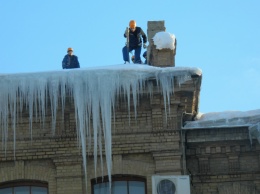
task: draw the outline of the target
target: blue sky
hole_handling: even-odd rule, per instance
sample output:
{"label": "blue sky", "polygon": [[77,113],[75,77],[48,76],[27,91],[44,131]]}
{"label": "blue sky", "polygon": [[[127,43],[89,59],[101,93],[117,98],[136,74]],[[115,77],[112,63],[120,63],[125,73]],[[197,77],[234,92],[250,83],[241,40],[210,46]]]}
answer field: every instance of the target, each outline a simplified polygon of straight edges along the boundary
{"label": "blue sky", "polygon": [[166,31],[175,35],[177,39],[177,45],[176,66],[202,68],[203,74],[199,111],[204,113],[235,110],[244,111],[260,109],[260,27],[259,23],[260,11],[260,0],[229,0],[209,1],[203,0],[193,1],[159,0],[127,1],[115,0],[107,1],[97,0],[93,1],[81,0],[46,0],[42,1],[28,0],[21,1],[13,0],[5,0],[0,3],[1,33],[0,61],[1,73],[16,73],[60,70],[62,60],[68,47],[74,47],[74,54],[78,56],[81,68],[122,64],[123,62],[121,49],[126,44],[123,35],[124,31],[131,19],[135,19],[140,27],[147,33],[147,21],[165,20]]}

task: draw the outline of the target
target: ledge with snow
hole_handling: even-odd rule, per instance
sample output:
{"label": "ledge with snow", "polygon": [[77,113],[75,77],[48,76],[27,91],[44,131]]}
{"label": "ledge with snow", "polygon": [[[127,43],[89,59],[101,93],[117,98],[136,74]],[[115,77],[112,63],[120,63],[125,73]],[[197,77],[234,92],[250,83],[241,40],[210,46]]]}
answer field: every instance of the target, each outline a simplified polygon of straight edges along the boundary
{"label": "ledge with snow", "polygon": [[250,139],[252,138],[256,138],[260,144],[260,109],[256,109],[258,110],[244,111],[246,112],[238,111],[234,111],[214,112],[202,114],[202,113],[197,114],[194,121],[187,121],[184,127],[185,130],[194,129],[192,130],[199,129],[222,128],[243,127],[248,127],[249,131]]}

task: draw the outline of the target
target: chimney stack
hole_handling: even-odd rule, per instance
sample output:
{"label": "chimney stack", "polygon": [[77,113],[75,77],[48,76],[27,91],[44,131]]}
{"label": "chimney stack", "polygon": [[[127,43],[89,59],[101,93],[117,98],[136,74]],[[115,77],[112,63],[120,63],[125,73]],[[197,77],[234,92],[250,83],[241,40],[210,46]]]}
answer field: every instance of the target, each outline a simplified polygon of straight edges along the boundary
{"label": "chimney stack", "polygon": [[160,49],[162,50],[156,49],[156,47],[154,44],[153,38],[157,32],[165,32],[166,28],[165,29],[164,21],[148,21],[147,33],[148,37],[149,45],[147,49],[147,63],[152,66],[163,67],[174,67],[175,65],[176,44],[176,39],[175,42],[175,48],[174,50],[168,49]]}

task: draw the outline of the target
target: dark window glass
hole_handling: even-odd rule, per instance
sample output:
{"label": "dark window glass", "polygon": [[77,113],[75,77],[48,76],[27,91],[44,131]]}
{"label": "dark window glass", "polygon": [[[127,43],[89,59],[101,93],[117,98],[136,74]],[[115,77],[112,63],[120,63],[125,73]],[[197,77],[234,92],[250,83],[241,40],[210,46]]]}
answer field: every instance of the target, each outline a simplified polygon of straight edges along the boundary
{"label": "dark window glass", "polygon": [[104,183],[96,184],[94,186],[94,193],[97,194],[109,194],[109,186],[108,182]]}
{"label": "dark window glass", "polygon": [[30,187],[26,186],[22,186],[20,187],[14,187],[14,193],[17,194],[30,194]]}
{"label": "dark window glass", "polygon": [[[146,179],[142,177],[133,176],[121,175],[116,175],[112,176],[112,182],[111,189],[113,194],[146,194]],[[92,182],[92,194],[109,194],[109,183],[107,179],[107,177],[103,178],[105,179],[97,178],[99,179],[93,179]]]}
{"label": "dark window glass", "polygon": [[34,181],[23,182],[21,181],[16,181],[12,182],[0,183],[0,194],[48,194],[48,185],[46,182]]}
{"label": "dark window glass", "polygon": [[31,187],[31,194],[47,194],[47,188],[39,187]]}
{"label": "dark window glass", "polygon": [[0,194],[12,194],[12,188],[3,188],[5,189],[0,189]]}
{"label": "dark window glass", "polygon": [[112,190],[113,192],[111,193],[118,194],[127,194],[127,181],[116,181],[112,183]]}
{"label": "dark window glass", "polygon": [[136,193],[140,194],[138,193],[142,194],[145,194],[145,183],[143,182],[134,181],[130,181],[129,184],[129,194],[138,194]]}

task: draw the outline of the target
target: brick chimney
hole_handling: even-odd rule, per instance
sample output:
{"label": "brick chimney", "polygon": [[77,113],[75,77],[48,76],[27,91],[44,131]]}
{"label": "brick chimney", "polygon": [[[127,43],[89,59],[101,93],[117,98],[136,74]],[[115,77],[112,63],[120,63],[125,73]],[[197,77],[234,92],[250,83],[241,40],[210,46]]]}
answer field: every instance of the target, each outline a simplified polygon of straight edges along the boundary
{"label": "brick chimney", "polygon": [[162,50],[156,49],[156,47],[154,44],[153,38],[157,32],[161,32],[166,30],[164,23],[164,21],[148,21],[147,33],[148,37],[149,45],[147,49],[147,63],[152,66],[165,67],[174,67],[175,65],[176,44],[176,39],[175,42],[175,48],[174,50],[168,49],[160,49]]}

